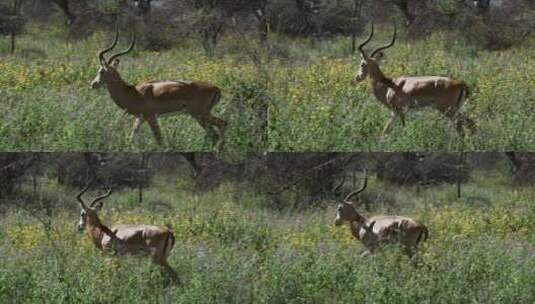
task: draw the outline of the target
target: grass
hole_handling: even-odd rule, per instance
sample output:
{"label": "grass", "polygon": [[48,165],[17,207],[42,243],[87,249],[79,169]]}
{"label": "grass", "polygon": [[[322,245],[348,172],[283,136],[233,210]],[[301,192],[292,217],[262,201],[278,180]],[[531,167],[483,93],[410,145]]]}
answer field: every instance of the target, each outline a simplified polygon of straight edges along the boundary
{"label": "grass", "polygon": [[[535,120],[533,88],[535,84],[534,39],[508,50],[492,52],[480,51],[461,37],[452,33],[436,33],[426,39],[409,43],[402,36],[394,47],[388,50],[382,68],[386,75],[393,77],[405,75],[442,75],[464,80],[471,88],[472,93],[463,110],[477,122],[479,131],[463,140],[440,114],[432,109],[410,112],[405,129],[398,121],[391,135],[381,139],[380,132],[390,117],[389,111],[375,100],[367,83],[349,85],[358,68],[356,59],[350,57],[348,38],[336,38],[321,40],[292,38],[273,35],[271,56],[260,50],[253,40],[245,42],[243,38],[223,37],[213,58],[204,56],[198,43],[183,40],[168,52],[137,51],[123,58],[120,69],[124,78],[131,83],[152,79],[197,79],[210,81],[223,89],[223,97],[214,114],[230,122],[226,148],[231,151],[531,151],[535,146],[533,127]],[[7,56],[7,39],[0,40],[0,103],[5,112],[0,122],[0,150],[5,151],[209,151],[214,147],[204,142],[204,130],[188,115],[160,119],[165,139],[164,147],[156,146],[146,124],[141,135],[134,142],[128,138],[134,119],[120,110],[103,90],[96,91],[89,88],[89,83],[95,76],[98,66],[97,51],[111,40],[110,35],[101,33],[71,44],[65,43],[63,32],[58,29],[46,32],[33,24],[18,40],[19,51],[13,56]],[[389,29],[380,29],[372,45],[388,39]],[[256,65],[251,59],[251,54],[256,54]]]}
{"label": "grass", "polygon": [[[407,126],[403,128],[398,120],[390,136],[380,138],[381,131],[390,117],[390,112],[375,99],[367,80],[354,87],[350,82],[358,71],[358,61],[345,57],[337,57],[335,53],[342,53],[348,43],[346,39],[339,39],[323,42],[330,45],[332,50],[288,71],[281,69],[275,70],[277,83],[274,88],[276,98],[270,109],[270,129],[269,146],[271,150],[282,151],[503,151],[528,151],[533,149],[535,135],[528,126],[535,124],[533,85],[535,81],[535,55],[530,46],[535,40],[509,50],[497,52],[477,51],[459,37],[452,34],[436,33],[424,40],[409,43],[399,38],[397,44],[386,52],[386,61],[381,66],[384,73],[393,78],[405,75],[441,75],[464,80],[470,87],[472,92],[463,109],[477,124],[479,131],[463,140],[457,134],[446,118],[433,108],[409,112]],[[389,38],[378,37],[373,41],[385,41]]]}
{"label": "grass", "polygon": [[[98,34],[85,41],[67,44],[62,39],[31,26],[28,33],[18,38],[19,52],[12,56],[0,56],[0,102],[6,110],[0,123],[0,150],[6,151],[211,151],[214,147],[205,141],[205,132],[193,118],[183,115],[159,119],[165,140],[163,147],[157,146],[147,125],[143,126],[141,135],[133,141],[129,137],[133,124],[134,118],[120,110],[112,101],[105,90],[92,90],[89,84],[96,75],[99,66],[96,53],[112,39],[106,35]],[[199,55],[197,49],[192,48],[187,50],[177,49],[167,52],[136,52],[123,58],[119,70],[126,81],[133,84],[152,79],[185,79],[209,81],[222,88],[223,93],[221,101],[214,109],[213,114],[228,121],[229,125],[226,135],[226,149],[233,151],[256,151],[264,149],[266,133],[265,106],[265,81],[257,75],[251,64],[237,64],[231,57],[212,59]],[[5,49],[7,41],[1,40],[0,50]]]}
{"label": "grass", "polygon": [[[170,223],[178,240],[169,260],[181,277],[182,285],[168,287],[166,280],[148,259],[139,257],[115,258],[101,254],[86,237],[75,232],[78,213],[73,190],[58,185],[50,181],[41,188],[37,197],[27,198],[31,190],[23,188],[19,197],[29,206],[47,202],[52,205],[51,228],[46,235],[40,223],[20,208],[4,208],[0,223],[0,302],[5,303],[111,303],[169,302],[178,303],[336,303],[340,302],[393,303],[533,303],[535,299],[535,210],[533,189],[511,190],[508,180],[503,175],[488,177],[487,172],[480,172],[464,187],[462,199],[456,199],[454,186],[425,187],[417,191],[413,187],[396,188],[371,179],[369,189],[374,193],[383,188],[396,199],[390,205],[374,204],[370,213],[396,213],[411,216],[425,223],[430,228],[430,237],[419,253],[419,264],[415,266],[396,248],[387,248],[373,257],[359,257],[363,248],[350,234],[347,227],[334,227],[332,223],[335,213],[334,205],[326,201],[326,209],[312,208],[300,211],[288,209],[282,212],[259,206],[267,206],[267,198],[257,192],[244,190],[231,182],[203,195],[190,192],[191,180],[158,176],[153,186],[146,191],[144,204],[137,204],[134,192],[119,192],[108,200],[101,215],[105,223],[120,222],[142,222],[162,225]],[[13,204],[16,198],[6,198],[2,205]]]}

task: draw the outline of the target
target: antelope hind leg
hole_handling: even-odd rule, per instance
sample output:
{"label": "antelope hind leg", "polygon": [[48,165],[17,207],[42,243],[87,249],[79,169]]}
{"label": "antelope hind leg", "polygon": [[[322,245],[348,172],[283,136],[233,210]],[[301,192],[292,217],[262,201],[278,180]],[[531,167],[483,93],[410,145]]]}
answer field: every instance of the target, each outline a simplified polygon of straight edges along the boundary
{"label": "antelope hind leg", "polygon": [[406,126],[405,113],[400,113],[399,115],[402,126],[404,127]]}
{"label": "antelope hind leg", "polygon": [[223,143],[224,133],[227,123],[220,119],[210,115],[205,116],[197,118],[197,120],[202,127],[205,131],[207,136],[215,146],[217,150],[221,150]]}
{"label": "antelope hind leg", "polygon": [[207,124],[205,128],[206,136],[205,138],[209,140],[212,145],[216,145],[217,147],[219,137],[217,132],[213,125]]}
{"label": "antelope hind leg", "polygon": [[173,283],[178,284],[180,284],[180,280],[177,273],[170,265],[166,263],[165,265],[162,265],[162,268],[169,277]]}
{"label": "antelope hind leg", "polygon": [[176,272],[168,263],[166,259],[162,255],[157,252],[152,252],[152,257],[153,263],[154,263],[160,266],[160,268],[164,273],[166,275],[175,283],[180,283],[180,281]]}
{"label": "antelope hind leg", "polygon": [[147,122],[149,125],[153,134],[158,145],[162,146],[162,137],[160,128],[156,116],[147,119]]}
{"label": "antelope hind leg", "polygon": [[465,128],[468,128],[470,132],[470,134],[474,134],[477,130],[476,124],[475,121],[468,117],[469,116],[465,113],[458,113],[457,118],[458,121],[461,121],[461,125]]}
{"label": "antelope hind leg", "polygon": [[212,128],[216,133],[218,138],[216,144],[216,149],[220,151],[222,150],[224,143],[225,138],[224,136],[226,128],[228,124],[227,122],[217,117],[210,115],[208,118]]}
{"label": "antelope hind leg", "polygon": [[365,257],[373,255],[373,252],[372,252],[368,249],[364,250],[360,255],[360,257]]}
{"label": "antelope hind leg", "polygon": [[398,115],[396,112],[392,112],[391,114],[391,118],[387,124],[385,126],[381,134],[381,137],[383,137],[390,133],[394,122]]}
{"label": "antelope hind leg", "polygon": [[138,116],[137,118],[136,116],[131,134],[131,136],[130,136],[132,140],[134,139],[135,135],[139,133],[141,127],[144,121],[143,117],[142,116]]}

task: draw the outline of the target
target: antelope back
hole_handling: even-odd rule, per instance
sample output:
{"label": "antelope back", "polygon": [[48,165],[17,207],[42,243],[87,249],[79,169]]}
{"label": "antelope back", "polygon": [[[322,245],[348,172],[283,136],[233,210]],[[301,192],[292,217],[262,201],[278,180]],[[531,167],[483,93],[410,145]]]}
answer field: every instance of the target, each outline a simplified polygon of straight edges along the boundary
{"label": "antelope back", "polygon": [[377,234],[379,240],[385,242],[397,242],[407,246],[413,246],[417,245],[419,237],[425,227],[411,218],[399,216],[375,216],[370,218],[370,222],[375,222],[374,232]]}

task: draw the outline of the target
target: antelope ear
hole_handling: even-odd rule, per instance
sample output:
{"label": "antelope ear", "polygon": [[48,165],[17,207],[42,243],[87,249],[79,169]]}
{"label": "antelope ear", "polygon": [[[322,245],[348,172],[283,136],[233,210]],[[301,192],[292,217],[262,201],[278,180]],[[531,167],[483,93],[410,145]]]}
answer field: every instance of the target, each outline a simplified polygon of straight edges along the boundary
{"label": "antelope ear", "polygon": [[378,52],[373,58],[377,61],[379,61],[383,59],[384,57],[384,52],[382,51]]}
{"label": "antelope ear", "polygon": [[117,228],[113,230],[112,233],[115,237],[118,231],[118,228]]}
{"label": "antelope ear", "polygon": [[373,232],[373,228],[376,222],[377,221],[373,221],[367,226],[366,230],[370,231],[368,232]]}
{"label": "antelope ear", "polygon": [[100,211],[103,206],[103,202],[98,202],[93,208],[94,210],[99,211]]}
{"label": "antelope ear", "polygon": [[120,63],[120,60],[118,59],[114,59],[112,63],[111,62],[111,67],[115,69],[117,69]]}

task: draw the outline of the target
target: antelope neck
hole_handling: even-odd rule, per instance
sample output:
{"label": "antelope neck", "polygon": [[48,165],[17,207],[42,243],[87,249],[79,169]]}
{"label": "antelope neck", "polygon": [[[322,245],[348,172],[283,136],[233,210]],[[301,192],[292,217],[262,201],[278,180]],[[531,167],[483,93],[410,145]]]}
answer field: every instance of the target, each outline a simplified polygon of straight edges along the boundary
{"label": "antelope neck", "polygon": [[365,224],[366,220],[365,218],[357,213],[355,216],[356,217],[348,222],[352,235],[359,240],[360,240],[360,230],[362,225]]}
{"label": "antelope neck", "polygon": [[125,109],[129,109],[129,103],[125,100],[133,100],[138,97],[139,97],[139,93],[136,91],[135,87],[127,83],[118,76],[118,79],[115,79],[106,81],[106,86],[111,98],[120,108]]}
{"label": "antelope neck", "polygon": [[402,93],[401,87],[394,83],[392,79],[385,76],[380,72],[380,75],[377,75],[371,78],[372,82],[372,86],[374,94],[378,100],[379,100],[384,104],[389,107],[393,106],[387,102],[387,93],[389,88],[393,90],[397,93]]}
{"label": "antelope neck", "polygon": [[106,234],[111,237],[113,236],[113,235],[110,229],[106,226],[102,224],[98,218],[97,218],[95,223],[88,223],[87,226],[87,230],[88,234],[95,246],[101,250],[103,250],[102,244],[102,240],[104,236],[104,234]]}

